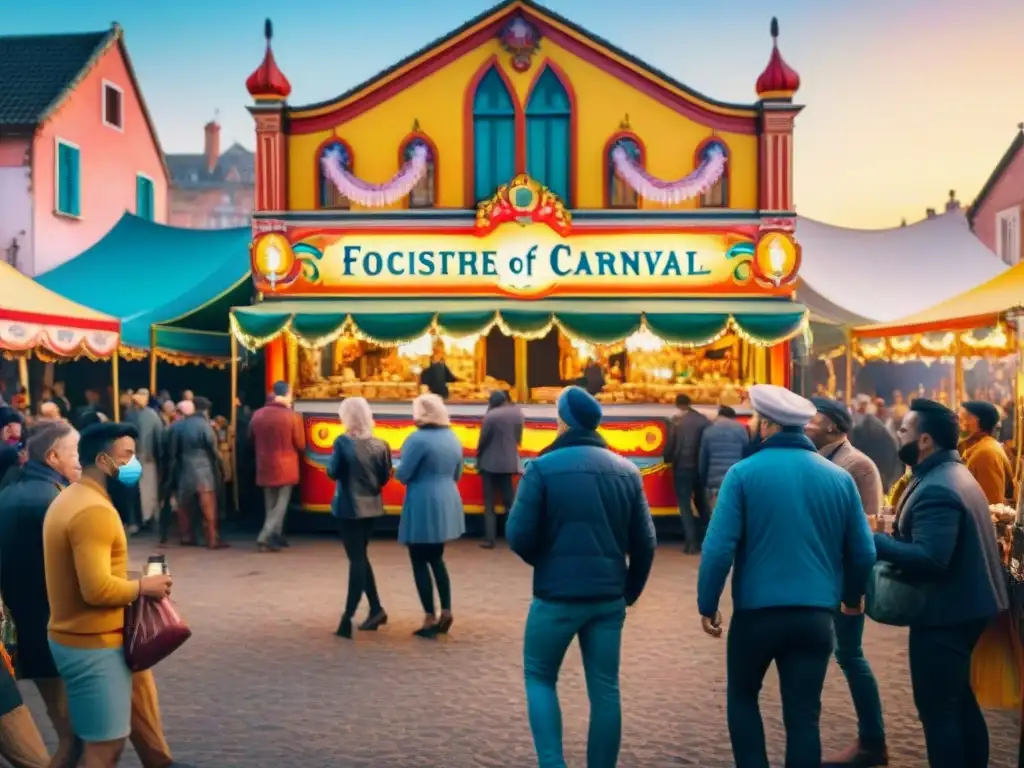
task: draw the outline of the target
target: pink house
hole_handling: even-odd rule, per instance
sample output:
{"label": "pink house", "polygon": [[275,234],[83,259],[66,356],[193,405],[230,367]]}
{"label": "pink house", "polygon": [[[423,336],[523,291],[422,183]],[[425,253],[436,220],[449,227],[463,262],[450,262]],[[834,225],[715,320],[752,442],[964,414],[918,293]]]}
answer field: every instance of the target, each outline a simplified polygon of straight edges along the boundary
{"label": "pink house", "polygon": [[31,276],[43,273],[71,259],[101,239],[126,211],[160,222],[167,221],[169,176],[159,142],[126,50],[121,28],[115,24],[110,30],[94,33],[0,37],[0,201],[0,257]]}
{"label": "pink house", "polygon": [[979,239],[1009,265],[1014,265],[1024,259],[1024,239],[1022,235],[1022,218],[1024,210],[1024,139],[1024,124],[1019,124],[1017,135],[984,185],[981,191],[969,210],[968,217],[972,228]]}

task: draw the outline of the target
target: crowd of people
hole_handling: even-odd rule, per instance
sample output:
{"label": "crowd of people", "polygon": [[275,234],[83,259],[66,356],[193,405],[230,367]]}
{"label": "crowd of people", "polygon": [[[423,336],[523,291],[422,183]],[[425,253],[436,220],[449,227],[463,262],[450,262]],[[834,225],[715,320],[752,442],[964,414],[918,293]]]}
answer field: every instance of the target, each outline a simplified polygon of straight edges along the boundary
{"label": "crowd of people", "polygon": [[[856,447],[857,429],[878,415],[825,398],[805,399],[784,388],[758,384],[749,391],[753,417],[747,426],[726,406],[712,422],[681,396],[664,451],[675,478],[687,551],[700,553],[697,611],[704,631],[714,639],[726,634],[720,599],[730,572],[733,598],[726,649],[728,726],[737,767],[768,768],[758,697],[768,668],[777,665],[787,737],[786,766],[886,766],[888,758],[881,697],[861,642],[874,595],[893,579],[920,596],[898,621],[909,629],[910,679],[932,767],[987,766],[989,736],[971,686],[970,654],[992,619],[1009,607],[1006,583],[988,505],[1015,499],[1012,467],[995,435],[1001,413],[987,402],[965,402],[959,415],[935,400],[915,399],[901,415],[891,442],[902,471],[889,480],[878,459]],[[125,607],[142,596],[160,599],[172,591],[169,575],[128,577],[128,539],[132,527],[159,524],[175,509],[182,543],[193,543],[190,514],[200,515],[207,547],[221,547],[215,520],[222,460],[206,400],[188,394],[172,406],[144,391],[131,394],[123,424],[103,419],[93,400],[77,412],[57,401],[26,430],[20,413],[0,407],[0,594],[18,635],[17,672],[37,686],[61,742],[51,759],[22,704],[9,658],[0,672],[0,748],[15,766],[114,766],[129,736],[146,767],[173,765],[163,733],[152,674],[128,672],[120,639]],[[557,438],[521,471],[522,411],[503,394],[494,394],[483,420],[476,458],[487,490],[485,546],[493,546],[497,533],[496,499],[509,507],[504,534],[510,548],[533,569],[533,599],[526,621],[523,662],[529,720],[540,768],[564,767],[557,681],[568,645],[578,637],[591,705],[588,767],[616,766],[621,736],[619,661],[626,608],[640,599],[655,561],[655,530],[637,466],[609,450],[600,433],[602,405],[582,387],[570,386],[557,398]],[[408,548],[412,578],[424,615],[415,635],[428,640],[448,633],[454,624],[452,583],[445,561],[445,545],[466,533],[458,484],[465,462],[443,398],[427,392],[412,403],[416,430],[406,438],[396,467],[387,444],[375,436],[372,408],[364,398],[347,398],[339,409],[345,432],[335,441],[327,472],[337,485],[331,508],[349,561],[348,592],[336,635],[379,630],[388,620],[369,555],[374,520],[384,514],[383,489],[394,481],[406,486],[397,539]],[[305,439],[286,384],[280,381],[245,427],[255,453],[255,482],[263,492],[267,516],[256,543],[262,553],[281,551],[284,519]],[[858,721],[858,741],[840,755],[822,755],[819,727],[823,681],[833,654],[846,676]],[[888,531],[871,530],[891,501],[896,515]],[[365,595],[369,613],[356,625],[356,613]]]}

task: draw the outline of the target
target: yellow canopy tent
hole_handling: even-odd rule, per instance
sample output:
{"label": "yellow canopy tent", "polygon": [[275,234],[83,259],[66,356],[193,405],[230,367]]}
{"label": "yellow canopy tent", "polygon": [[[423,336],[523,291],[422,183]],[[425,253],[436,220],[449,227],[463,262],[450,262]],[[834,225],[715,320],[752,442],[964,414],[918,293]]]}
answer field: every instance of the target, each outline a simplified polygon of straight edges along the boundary
{"label": "yellow canopy tent", "polygon": [[[0,352],[5,358],[18,360],[22,383],[27,392],[27,361],[33,354],[44,361],[72,360],[84,356],[94,360],[111,360],[114,391],[118,391],[117,351],[120,343],[120,323],[118,319],[76,303],[42,286],[10,265],[0,262]],[[114,417],[118,419],[118,398],[114,397]]]}
{"label": "yellow canopy tent", "polygon": [[953,357],[954,361],[954,401],[959,402],[963,395],[963,359],[972,356],[1017,354],[1014,400],[1016,405],[1015,442],[1019,442],[1024,426],[1024,402],[1024,378],[1021,367],[1024,342],[1024,261],[981,284],[930,308],[889,323],[860,326],[852,331],[862,351],[868,344],[883,345],[894,355],[909,355],[918,354]]}

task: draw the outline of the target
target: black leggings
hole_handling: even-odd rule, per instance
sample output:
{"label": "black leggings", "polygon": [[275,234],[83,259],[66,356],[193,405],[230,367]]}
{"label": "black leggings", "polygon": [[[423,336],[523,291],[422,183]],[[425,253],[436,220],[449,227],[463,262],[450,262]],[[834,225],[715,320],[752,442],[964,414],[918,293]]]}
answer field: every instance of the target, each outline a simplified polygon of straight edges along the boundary
{"label": "black leggings", "polygon": [[364,593],[368,599],[371,617],[382,610],[372,567],[368,558],[368,545],[374,526],[374,518],[358,518],[356,519],[342,519],[338,521],[340,533],[349,563],[348,591],[344,614],[351,618],[357,609]]}
{"label": "black leggings", "polygon": [[425,614],[435,615],[434,599],[433,595],[435,582],[442,611],[451,611],[451,586],[448,572],[443,559],[444,551],[444,543],[439,544],[409,544],[409,551],[416,588]]}

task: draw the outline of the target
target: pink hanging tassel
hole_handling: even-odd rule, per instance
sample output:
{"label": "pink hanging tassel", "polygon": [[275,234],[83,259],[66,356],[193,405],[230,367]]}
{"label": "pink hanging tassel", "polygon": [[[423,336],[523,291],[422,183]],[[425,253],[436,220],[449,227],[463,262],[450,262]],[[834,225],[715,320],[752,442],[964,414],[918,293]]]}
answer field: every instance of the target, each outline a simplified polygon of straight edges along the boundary
{"label": "pink hanging tassel", "polygon": [[324,174],[343,196],[352,202],[364,207],[385,207],[394,203],[409,195],[423,177],[427,169],[428,148],[421,144],[414,147],[411,157],[391,179],[381,184],[369,183],[353,175],[343,167],[341,150],[336,148],[327,152],[321,160]]}
{"label": "pink hanging tassel", "polygon": [[644,199],[663,205],[675,204],[695,197],[707,191],[720,179],[725,169],[727,158],[721,147],[712,144],[705,159],[698,168],[688,175],[675,181],[664,181],[649,174],[619,145],[612,151],[612,160],[617,175]]}

